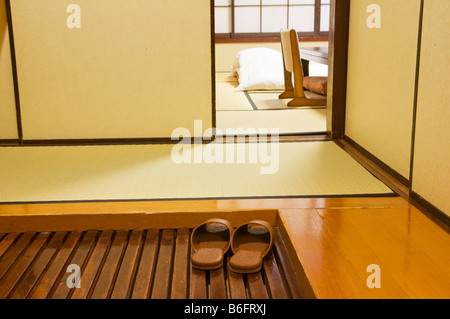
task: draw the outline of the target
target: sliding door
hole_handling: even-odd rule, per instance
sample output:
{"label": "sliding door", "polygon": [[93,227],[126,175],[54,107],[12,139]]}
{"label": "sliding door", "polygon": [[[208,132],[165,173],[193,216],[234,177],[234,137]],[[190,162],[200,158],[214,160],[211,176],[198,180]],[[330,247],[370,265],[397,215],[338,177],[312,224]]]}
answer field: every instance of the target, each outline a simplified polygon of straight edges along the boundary
{"label": "sliding door", "polygon": [[405,180],[409,179],[414,96],[420,7],[420,0],[358,0],[351,1],[350,16],[346,119],[345,135],[372,154],[402,176]]}
{"label": "sliding door", "polygon": [[11,58],[10,50],[9,31],[5,6],[5,1],[3,0],[0,3],[0,140],[18,140],[18,132],[16,116],[16,112],[14,92]]}
{"label": "sliding door", "polygon": [[169,138],[174,128],[183,127],[193,132],[194,120],[202,120],[204,128],[211,127],[213,115],[211,9],[211,1],[199,0],[173,0],[169,1],[153,0],[73,0],[69,1],[37,0],[15,0],[10,3],[13,23],[24,140],[147,138]]}
{"label": "sliding door", "polygon": [[450,199],[448,190],[450,177],[450,130],[449,126],[450,114],[449,102],[450,98],[450,91],[448,87],[450,80],[448,64],[448,53],[450,49],[450,33],[448,27],[448,12],[450,12],[450,0],[424,0],[424,7],[421,52],[418,93],[413,170],[412,179],[412,191],[448,215],[450,215]]}

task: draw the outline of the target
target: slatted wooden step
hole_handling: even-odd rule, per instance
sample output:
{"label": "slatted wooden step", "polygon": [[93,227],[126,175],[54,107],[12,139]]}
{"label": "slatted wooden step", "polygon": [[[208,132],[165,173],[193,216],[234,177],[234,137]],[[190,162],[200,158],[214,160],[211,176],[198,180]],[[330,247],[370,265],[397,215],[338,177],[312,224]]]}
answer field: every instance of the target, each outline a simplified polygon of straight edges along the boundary
{"label": "slatted wooden step", "polygon": [[[191,229],[177,229],[113,230],[101,231],[47,232],[36,233],[32,232],[0,234],[0,298],[22,299],[26,298],[37,299],[49,298],[54,299],[126,299],[130,298],[143,299],[271,299],[303,298],[303,294],[280,234],[276,227],[273,249],[264,260],[263,267],[260,272],[247,275],[237,274],[229,271],[226,265],[230,252],[225,257],[224,267],[211,271],[196,270],[190,266],[190,257],[193,252],[190,245],[190,237]],[[76,282],[77,268],[80,272],[79,288],[69,286]]]}

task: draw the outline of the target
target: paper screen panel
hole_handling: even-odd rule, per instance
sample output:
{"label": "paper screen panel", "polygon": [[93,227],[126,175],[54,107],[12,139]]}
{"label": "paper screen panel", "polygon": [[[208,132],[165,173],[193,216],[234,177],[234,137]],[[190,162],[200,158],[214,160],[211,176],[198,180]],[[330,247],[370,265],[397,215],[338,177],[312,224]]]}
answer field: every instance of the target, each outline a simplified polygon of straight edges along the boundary
{"label": "paper screen panel", "polygon": [[414,160],[412,183],[412,190],[445,213],[450,215],[450,200],[448,186],[450,178],[450,129],[448,123],[450,116],[450,109],[448,105],[450,98],[450,91],[448,87],[450,76],[446,63],[450,46],[450,33],[447,25],[450,2],[446,0],[425,0],[423,23],[418,100],[415,137]]}
{"label": "paper screen panel", "polygon": [[[414,97],[420,0],[400,0],[396,1],[380,0],[351,1],[350,16],[346,116],[346,135],[404,177],[409,178]],[[380,6],[381,12],[381,28],[369,28],[366,21],[370,14],[366,8],[371,4],[376,4]]]}
{"label": "paper screen panel", "polygon": [[70,14],[65,11],[72,1],[35,0],[18,0],[11,2],[15,38],[24,134],[24,139],[140,138],[170,137],[174,128],[183,127],[193,132],[194,120],[203,120],[204,129],[212,125],[211,18],[211,2],[202,0],[187,1],[181,0],[166,1],[152,0],[79,0],[75,3],[81,8],[81,28],[67,28],[66,21]]}
{"label": "paper screen panel", "polygon": [[6,9],[4,1],[0,1],[0,6],[0,98],[0,139],[18,139],[17,123],[13,81],[11,59],[10,51],[9,32],[6,15]]}

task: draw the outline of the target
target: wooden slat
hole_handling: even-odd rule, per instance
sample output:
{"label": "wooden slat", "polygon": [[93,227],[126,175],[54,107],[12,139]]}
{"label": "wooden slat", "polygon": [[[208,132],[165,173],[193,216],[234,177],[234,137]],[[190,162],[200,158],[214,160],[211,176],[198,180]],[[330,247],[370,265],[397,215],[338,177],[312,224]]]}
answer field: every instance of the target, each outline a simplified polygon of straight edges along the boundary
{"label": "wooden slat", "polygon": [[1,240],[0,245],[0,259],[3,254],[13,243],[20,234],[21,233],[9,233]]}
{"label": "wooden slat", "polygon": [[189,246],[190,238],[190,233],[188,228],[182,228],[177,230],[177,234],[175,246],[174,260],[173,265],[174,268],[172,280],[171,299],[186,299],[188,296],[188,291],[187,287],[188,281],[188,274],[189,258],[190,244]]}
{"label": "wooden slat", "polygon": [[26,298],[39,299],[43,299],[47,297],[52,287],[56,281],[60,274],[60,273],[64,271],[64,265],[66,265],[82,234],[83,233],[79,231],[75,231],[70,233],[63,245],[58,251],[56,255],[52,260],[50,264]]}
{"label": "wooden slat", "polygon": [[[227,266],[227,275],[229,290],[229,294],[230,294],[229,298],[234,299],[245,299],[247,298],[244,275],[238,273],[232,272]],[[231,254],[227,254],[227,257],[228,261],[231,256]]]}
{"label": "wooden slat", "polygon": [[[206,299],[207,297],[207,288],[206,275],[206,271],[194,268],[190,265],[190,275],[189,298],[192,299]],[[190,251],[191,257],[194,253],[194,250],[191,245],[191,253]]]}
{"label": "wooden slat", "polygon": [[81,287],[76,289],[70,299],[84,299],[89,297],[89,293],[94,286],[96,280],[99,275],[99,270],[106,253],[107,249],[110,247],[111,241],[114,231],[110,230],[102,232],[86,267],[83,271],[81,277],[82,282]]}
{"label": "wooden slat", "polygon": [[279,269],[272,251],[270,251],[268,255],[264,258],[263,265],[266,280],[266,284],[268,287],[270,292],[271,298],[276,299],[287,299],[288,297],[283,281],[282,276]]}
{"label": "wooden slat", "polygon": [[[229,271],[227,264],[232,253],[226,253],[223,267],[216,270],[207,271],[191,268],[190,257],[193,252],[189,242],[190,232],[189,228],[160,230],[159,229],[140,230],[102,231],[44,233],[30,234],[21,241],[17,240],[13,245],[19,252],[14,254],[7,250],[8,261],[13,260],[11,265],[0,280],[0,297],[17,299],[26,298],[45,298],[100,299],[113,298],[120,299],[133,298],[224,299],[230,298],[237,299],[252,298],[256,299],[277,298],[287,298],[292,295],[287,286],[288,279],[284,278],[284,265],[279,265],[272,250],[264,260],[262,271],[254,274],[243,275]],[[81,288],[68,288],[66,281],[70,274],[65,270],[69,264],[78,264],[81,269]],[[25,243],[25,238],[33,241]]]}
{"label": "wooden slat", "polygon": [[32,239],[37,233],[31,232],[27,232],[22,235],[5,253],[1,258],[0,269],[0,279],[5,274],[16,259],[29,244]]}
{"label": "wooden slat", "polygon": [[171,268],[173,250],[174,238],[174,231],[170,229],[164,229],[161,235],[161,239],[156,268],[155,276],[152,289],[151,296],[152,299],[163,299],[168,298],[170,291],[170,278],[172,267]]}
{"label": "wooden slat", "polygon": [[130,237],[123,260],[122,261],[119,273],[116,279],[113,291],[111,295],[111,299],[123,299],[127,298],[130,292],[132,281],[133,272],[134,272],[136,264],[136,260],[138,256],[138,253],[142,243],[143,230],[133,230]]}
{"label": "wooden slat", "polygon": [[52,237],[50,241],[45,248],[38,258],[27,270],[22,277],[20,282],[15,288],[14,292],[7,298],[16,299],[24,299],[29,293],[36,284],[40,277],[43,273],[48,265],[51,259],[55,254],[64,241],[65,237],[67,236],[67,232],[56,232]]}
{"label": "wooden slat", "polygon": [[[96,231],[87,231],[80,244],[77,248],[73,257],[70,261],[70,264],[74,264],[79,266],[82,271],[82,269],[87,257],[94,244],[97,233]],[[54,292],[50,293],[51,299],[66,299],[73,288],[69,288],[67,284],[67,279],[72,273],[66,271],[63,266],[62,273],[62,278],[58,281]],[[69,265],[65,265],[66,267]],[[82,278],[81,283],[82,285]]]}
{"label": "wooden slat", "polygon": [[247,278],[249,293],[251,299],[267,299],[269,298],[268,293],[265,286],[263,282],[263,277],[260,271],[259,273],[246,274]]}
{"label": "wooden slat", "polygon": [[3,276],[0,280],[0,299],[4,299],[11,291],[15,285],[19,280],[27,268],[32,262],[51,234],[49,233],[39,233],[37,237],[33,241],[26,249],[22,255],[18,259],[15,263],[13,267],[9,270],[7,274]]}
{"label": "wooden slat", "polygon": [[101,270],[99,269],[101,272],[98,280],[94,288],[91,298],[94,299],[105,299],[109,297],[116,273],[120,268],[120,260],[123,253],[123,250],[127,243],[128,231],[124,230],[117,231],[114,239],[109,250],[108,255]]}
{"label": "wooden slat", "polygon": [[134,286],[131,297],[134,299],[144,299],[148,298],[149,292],[152,284],[154,269],[156,262],[156,256],[159,239],[159,229],[149,229],[147,231],[144,245],[140,260],[139,266],[137,272],[135,281]]}
{"label": "wooden slat", "polygon": [[226,287],[225,284],[224,271],[223,266],[222,268],[215,270],[213,270],[209,271],[209,279],[210,283],[209,288],[209,298],[212,299],[226,299],[227,297]]}
{"label": "wooden slat", "polygon": [[191,269],[190,284],[190,299],[205,299],[207,298],[207,294],[206,285],[207,287],[206,278],[206,272],[198,269],[193,268]]}
{"label": "wooden slat", "polygon": [[284,273],[282,278],[284,282],[284,286],[286,287],[286,292],[290,298],[295,299],[306,299],[306,296],[301,285],[293,264],[290,261],[289,252],[283,240],[279,230],[277,230],[274,234],[274,244],[275,248],[273,251],[278,261],[277,265],[278,265],[280,270]]}

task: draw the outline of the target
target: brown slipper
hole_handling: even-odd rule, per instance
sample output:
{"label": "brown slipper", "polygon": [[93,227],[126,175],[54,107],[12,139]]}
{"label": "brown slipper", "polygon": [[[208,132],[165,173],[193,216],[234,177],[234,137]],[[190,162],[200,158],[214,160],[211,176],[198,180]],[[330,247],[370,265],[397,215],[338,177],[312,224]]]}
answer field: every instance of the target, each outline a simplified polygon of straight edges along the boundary
{"label": "brown slipper", "polygon": [[230,247],[230,240],[232,235],[233,229],[230,223],[226,220],[215,218],[214,219],[210,219],[196,227],[191,234],[191,244],[195,252],[192,256],[191,261],[194,268],[205,270],[219,269],[223,263],[223,257]]}
{"label": "brown slipper", "polygon": [[273,232],[272,227],[267,221],[255,220],[244,224],[236,228],[232,236],[231,243],[231,248],[234,254],[230,259],[228,265],[231,271],[239,273],[253,273],[258,272],[261,268],[263,259],[271,249],[273,241]]}

